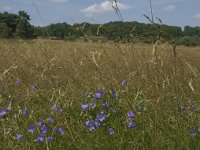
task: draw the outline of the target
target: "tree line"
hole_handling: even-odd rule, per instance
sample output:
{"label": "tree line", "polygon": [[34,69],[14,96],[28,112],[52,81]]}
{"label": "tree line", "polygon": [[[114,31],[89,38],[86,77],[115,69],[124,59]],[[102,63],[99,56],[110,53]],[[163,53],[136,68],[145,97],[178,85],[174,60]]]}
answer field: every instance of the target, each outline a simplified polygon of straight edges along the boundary
{"label": "tree line", "polygon": [[18,14],[14,14],[6,12],[0,14],[0,38],[19,38],[26,39],[39,38],[37,37],[44,38],[52,38],[70,40],[76,40],[82,38],[86,40],[90,38],[94,40],[97,39],[94,37],[103,37],[107,40],[117,42],[132,42],[136,43],[137,42],[152,43],[156,41],[158,37],[163,39],[166,41],[170,40],[177,44],[181,44],[189,46],[195,46],[200,45],[200,27],[195,27],[185,26],[183,31],[181,27],[175,26],[170,26],[162,24],[150,24],[140,23],[135,21],[129,22],[124,22],[120,21],[110,22],[103,24],[91,24],[86,22],[80,23],[76,23],[72,25],[65,23],[66,22],[60,23],[52,24],[42,27],[38,26],[34,26],[30,24],[30,16],[24,11],[19,11]]}

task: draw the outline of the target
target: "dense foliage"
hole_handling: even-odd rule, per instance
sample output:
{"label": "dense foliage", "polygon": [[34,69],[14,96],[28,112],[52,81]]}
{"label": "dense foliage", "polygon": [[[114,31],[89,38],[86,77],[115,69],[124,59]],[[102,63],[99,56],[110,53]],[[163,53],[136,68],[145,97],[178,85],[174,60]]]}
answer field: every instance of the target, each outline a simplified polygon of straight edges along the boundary
{"label": "dense foliage", "polygon": [[18,15],[9,13],[8,12],[0,13],[0,37],[7,38],[15,37],[24,38],[31,38],[35,37],[34,32],[34,28],[30,23],[30,18],[28,14],[24,11],[20,11],[19,10]]}
{"label": "dense foliage", "polygon": [[33,38],[38,37],[47,38],[51,37],[52,38],[58,39],[75,40],[80,38],[89,39],[93,41],[98,41],[98,36],[103,37],[107,40],[118,42],[140,42],[151,43],[156,41],[159,37],[167,41],[172,41],[177,44],[181,44],[189,46],[195,46],[200,45],[200,27],[195,27],[185,26],[182,31],[181,27],[164,25],[156,24],[148,24],[136,22],[137,21],[131,22],[125,22],[119,21],[102,24],[92,24],[84,22],[83,23],[70,25],[64,22],[62,23],[51,24],[43,27],[37,26],[39,27],[34,27],[29,23],[30,19],[29,15],[24,11],[19,11],[17,15],[6,12],[0,14],[0,37],[5,38],[17,37],[24,38]]}

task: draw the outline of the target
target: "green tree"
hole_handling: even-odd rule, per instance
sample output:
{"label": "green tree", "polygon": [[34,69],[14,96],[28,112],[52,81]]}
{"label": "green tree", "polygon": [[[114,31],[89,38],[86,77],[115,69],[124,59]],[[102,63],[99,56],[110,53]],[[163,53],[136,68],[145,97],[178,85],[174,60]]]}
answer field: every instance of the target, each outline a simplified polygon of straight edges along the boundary
{"label": "green tree", "polygon": [[10,38],[12,35],[12,29],[8,27],[6,23],[0,23],[0,29],[1,33],[0,31],[0,37],[3,38]]}
{"label": "green tree", "polygon": [[13,14],[6,12],[2,13],[0,13],[0,23],[4,23],[8,26],[7,27],[11,29],[12,35],[13,37],[16,31],[16,21],[18,17],[16,14]]}
{"label": "green tree", "polygon": [[30,22],[29,24],[30,19],[29,15],[24,11],[19,11],[18,14],[17,24],[16,35],[18,37],[26,39],[27,38],[33,38],[34,36],[34,30],[33,26],[31,26]]}

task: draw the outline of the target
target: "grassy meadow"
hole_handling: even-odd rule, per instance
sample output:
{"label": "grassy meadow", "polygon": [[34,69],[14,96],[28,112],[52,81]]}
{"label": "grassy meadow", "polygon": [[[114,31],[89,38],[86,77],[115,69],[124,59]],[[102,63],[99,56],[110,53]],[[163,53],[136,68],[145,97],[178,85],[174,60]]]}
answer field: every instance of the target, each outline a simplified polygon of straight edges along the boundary
{"label": "grassy meadow", "polygon": [[49,150],[76,149],[86,150],[87,149],[114,149],[159,150],[163,149],[175,150],[179,149],[184,150],[200,150],[200,86],[200,47],[190,47],[178,46],[176,50],[177,55],[175,57],[172,46],[166,44],[162,44],[157,47],[157,60],[152,53],[152,49],[153,45],[139,44],[134,45],[129,44],[75,42],[44,40],[40,39],[27,41],[19,40],[0,40],[0,149],[20,149],[24,150],[29,149],[45,149]]}

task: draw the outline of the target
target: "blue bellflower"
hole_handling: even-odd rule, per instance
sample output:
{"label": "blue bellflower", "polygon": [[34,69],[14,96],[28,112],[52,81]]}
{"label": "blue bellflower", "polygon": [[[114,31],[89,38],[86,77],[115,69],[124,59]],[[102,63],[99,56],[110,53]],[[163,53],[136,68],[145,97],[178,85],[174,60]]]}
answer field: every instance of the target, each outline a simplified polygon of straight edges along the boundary
{"label": "blue bellflower", "polygon": [[99,121],[95,121],[95,124],[96,128],[99,128],[101,125]]}
{"label": "blue bellflower", "polygon": [[113,128],[109,128],[108,132],[109,130],[109,135],[114,135],[114,129]]}
{"label": "blue bellflower", "polygon": [[16,82],[16,84],[21,84],[22,81],[19,79],[17,79]]}
{"label": "blue bellflower", "polygon": [[122,80],[122,84],[121,82],[122,86],[127,86],[127,84],[126,80]]}
{"label": "blue bellflower", "polygon": [[196,135],[197,134],[195,130],[191,130],[189,133],[189,134],[191,137],[195,137]]}
{"label": "blue bellflower", "polygon": [[81,105],[82,110],[87,111],[89,108],[89,104],[83,104],[85,105]]}
{"label": "blue bellflower", "polygon": [[45,125],[44,123],[45,122],[41,120],[40,121],[39,120],[37,124],[40,128],[41,127]]}
{"label": "blue bellflower", "polygon": [[42,126],[41,128],[42,134],[46,134],[48,131],[48,127],[46,126]]}
{"label": "blue bellflower", "polygon": [[22,113],[24,116],[28,116],[29,112],[27,108],[25,108],[22,112]]}
{"label": "blue bellflower", "polygon": [[49,136],[48,138],[47,136],[47,141],[50,142],[52,142],[53,138],[54,137]]}
{"label": "blue bellflower", "polygon": [[45,135],[44,134],[40,134],[37,138],[37,142],[42,143],[44,141],[45,137]]}
{"label": "blue bellflower", "polygon": [[0,114],[0,118],[4,117],[9,111],[7,108],[3,108],[2,110],[1,108]]}
{"label": "blue bellflower", "polygon": [[132,122],[131,122],[128,124],[128,128],[135,128],[136,126],[136,124]]}
{"label": "blue bellflower", "polygon": [[110,106],[108,102],[104,103],[101,105],[105,108],[109,108],[109,106]]}
{"label": "blue bellflower", "polygon": [[58,108],[57,104],[54,104],[51,109],[52,110],[56,110],[57,112]]}
{"label": "blue bellflower", "polygon": [[34,125],[30,125],[28,128],[28,132],[33,133],[35,130],[35,126]]}
{"label": "blue bellflower", "polygon": [[17,134],[16,137],[17,140],[23,139],[24,137],[25,136],[21,134]]}
{"label": "blue bellflower", "polygon": [[88,97],[89,95],[88,91],[87,93],[86,91],[84,94],[85,97]]}
{"label": "blue bellflower", "polygon": [[38,85],[36,84],[32,84],[32,89],[34,89],[38,88]]}
{"label": "blue bellflower", "polygon": [[64,135],[64,130],[61,128],[55,128],[55,131],[59,134]]}
{"label": "blue bellflower", "polygon": [[118,97],[118,93],[117,92],[113,92],[112,95],[113,99],[114,98]]}
{"label": "blue bellflower", "polygon": [[94,125],[94,121],[86,121],[85,123],[89,130],[90,131],[94,130],[95,129]]}
{"label": "blue bellflower", "polygon": [[135,114],[131,111],[128,112],[128,117],[129,119],[133,119],[135,116]]}
{"label": "blue bellflower", "polygon": [[102,90],[97,90],[94,97],[99,100],[100,98],[101,100],[102,94]]}
{"label": "blue bellflower", "polygon": [[49,123],[53,123],[54,121],[54,119],[50,117],[48,118],[47,119],[48,124]]}
{"label": "blue bellflower", "polygon": [[103,114],[99,114],[98,116],[97,114],[96,120],[97,120],[101,122],[102,122],[106,119],[107,115]]}

